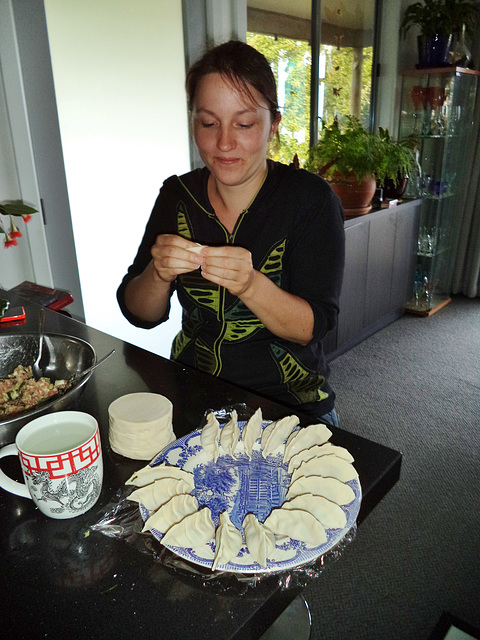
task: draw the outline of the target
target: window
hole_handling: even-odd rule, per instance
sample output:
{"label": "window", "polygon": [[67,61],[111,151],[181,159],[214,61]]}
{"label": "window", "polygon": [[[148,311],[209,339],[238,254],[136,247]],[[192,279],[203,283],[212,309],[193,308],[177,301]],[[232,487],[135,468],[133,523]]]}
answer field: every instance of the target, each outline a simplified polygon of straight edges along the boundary
{"label": "window", "polygon": [[[324,122],[330,122],[337,116],[340,120],[346,115],[355,115],[368,129],[372,123],[375,16],[375,0],[275,0],[247,0],[247,42],[262,52],[271,63],[277,82],[282,121],[280,132],[280,146],[272,146],[271,157],[289,163],[297,153],[301,165],[308,156],[308,149],[316,140]],[[319,79],[312,82],[312,74]]]}

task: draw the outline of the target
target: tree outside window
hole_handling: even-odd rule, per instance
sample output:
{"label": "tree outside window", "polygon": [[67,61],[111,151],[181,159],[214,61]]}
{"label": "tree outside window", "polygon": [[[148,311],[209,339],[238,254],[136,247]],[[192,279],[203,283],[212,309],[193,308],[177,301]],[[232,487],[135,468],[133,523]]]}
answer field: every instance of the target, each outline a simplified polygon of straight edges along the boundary
{"label": "tree outside window", "polygon": [[295,154],[302,158],[308,157],[309,141],[310,85],[311,71],[311,51],[308,42],[252,33],[248,32],[247,37],[247,43],[263,53],[269,62],[274,73],[278,89],[278,97],[282,118],[280,129],[280,145],[277,141],[272,142],[269,153],[271,158],[288,164],[292,161]]}
{"label": "tree outside window", "polygon": [[[347,115],[355,115],[367,129],[370,123],[373,55],[372,33],[373,25],[364,26],[369,20],[365,17],[357,23],[346,12],[342,2],[331,0],[325,6],[330,9],[322,18],[331,20],[322,24],[322,41],[319,50],[318,108],[318,132],[322,130],[322,123],[330,124],[336,116],[340,121]],[[308,157],[309,147],[317,141],[310,139],[311,90],[316,91],[311,82],[312,60],[312,49],[308,37],[308,20],[299,19],[303,24],[303,35],[299,37],[289,37],[265,33],[270,27],[267,20],[260,29],[264,32],[247,31],[247,42],[264,54],[271,66],[277,82],[280,109],[282,113],[282,121],[279,129],[280,143],[273,141],[270,150],[270,158],[290,164],[296,154],[302,167]],[[278,6],[272,2],[251,2],[255,7],[271,10]],[[273,19],[279,19],[279,13],[272,13]],[[275,26],[286,24],[279,20]]]}

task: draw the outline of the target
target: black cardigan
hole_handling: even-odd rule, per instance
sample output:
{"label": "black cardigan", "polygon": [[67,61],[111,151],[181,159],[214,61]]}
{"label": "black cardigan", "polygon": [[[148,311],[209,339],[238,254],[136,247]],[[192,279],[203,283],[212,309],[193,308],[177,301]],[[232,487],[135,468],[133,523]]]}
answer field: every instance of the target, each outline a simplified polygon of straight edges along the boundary
{"label": "black cardigan", "polygon": [[345,245],[342,208],[338,199],[324,180],[306,171],[269,161],[267,177],[254,200],[240,216],[232,235],[227,231],[216,217],[207,195],[208,170],[203,168],[181,176],[173,176],[166,180],[157,199],[136,257],[118,289],[117,296],[123,314],[135,326],[150,328],[166,320],[169,312],[157,323],[143,322],[130,313],[124,302],[124,290],[127,283],[142,272],[151,259],[150,250],[158,234],[173,233],[206,245],[236,244],[247,249],[252,253],[253,266],[283,289],[306,300],[314,311],[314,338],[305,348],[277,337],[269,331],[241,301],[226,290],[203,279],[199,270],[178,277],[172,288],[176,288],[183,311],[182,331],[177,335],[172,346],[171,358],[290,405],[300,405],[319,416],[330,411],[334,404],[334,395],[327,381],[329,369],[324,357],[321,340],[336,323],[343,272]]}

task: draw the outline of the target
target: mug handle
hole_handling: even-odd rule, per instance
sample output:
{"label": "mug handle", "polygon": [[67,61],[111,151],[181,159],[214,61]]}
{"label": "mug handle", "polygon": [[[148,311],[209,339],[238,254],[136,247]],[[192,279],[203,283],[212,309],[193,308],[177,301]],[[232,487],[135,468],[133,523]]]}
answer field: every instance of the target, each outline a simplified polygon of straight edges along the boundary
{"label": "mug handle", "polygon": [[[14,480],[10,478],[0,469],[0,487],[18,496],[32,499],[28,489],[25,484]],[[18,451],[15,444],[11,444],[0,449],[0,458],[1,458],[13,455],[18,456]]]}

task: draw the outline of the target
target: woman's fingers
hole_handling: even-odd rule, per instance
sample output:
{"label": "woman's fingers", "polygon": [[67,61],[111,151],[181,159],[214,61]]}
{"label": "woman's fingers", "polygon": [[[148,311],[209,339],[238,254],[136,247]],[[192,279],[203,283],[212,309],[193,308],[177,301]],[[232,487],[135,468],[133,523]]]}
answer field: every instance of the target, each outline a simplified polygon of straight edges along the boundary
{"label": "woman's fingers", "polygon": [[199,268],[202,263],[202,258],[198,251],[198,244],[189,241],[179,236],[168,234],[158,235],[154,245],[151,250],[154,267],[159,277],[168,282],[172,281],[180,274],[189,272]]}
{"label": "woman's fingers", "polygon": [[206,247],[172,234],[158,235],[154,245],[151,250],[154,268],[159,278],[167,282],[171,282],[179,275],[200,268],[204,278],[227,289],[234,295],[241,295],[247,288],[252,280],[254,271],[250,252],[242,247],[232,246]]}
{"label": "woman's fingers", "polygon": [[221,247],[209,247],[202,251],[202,275],[207,279],[226,288],[234,295],[241,295],[249,285],[253,276],[253,268],[251,255],[249,251],[240,247],[223,246]]}

